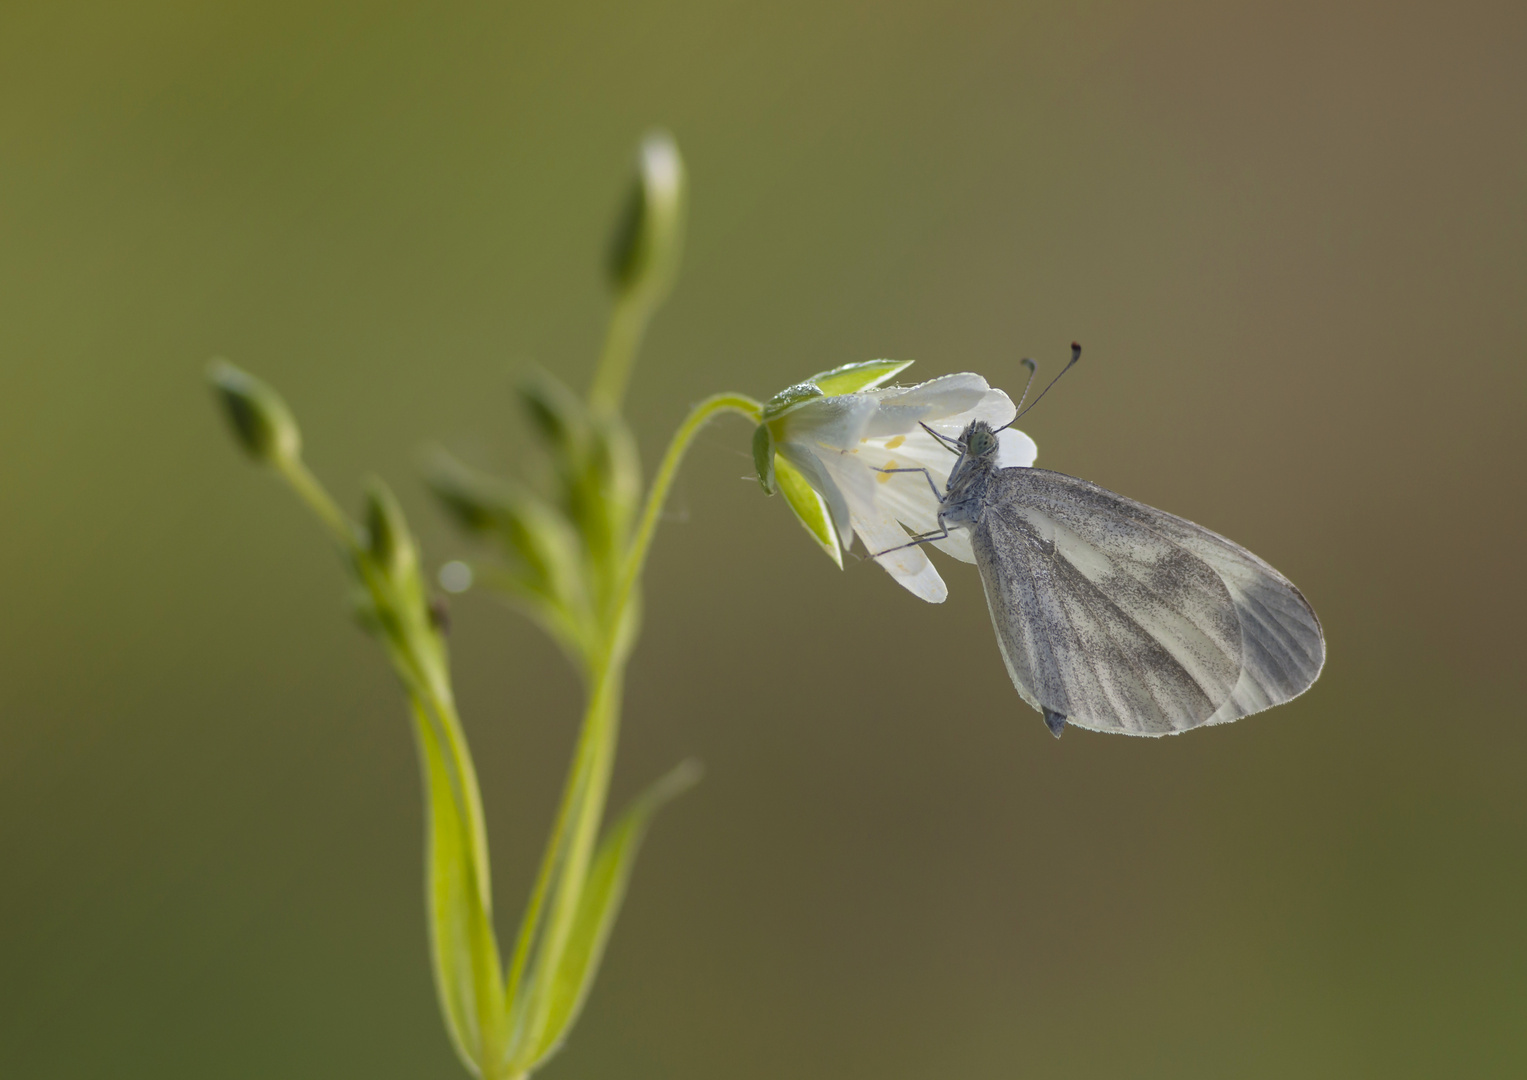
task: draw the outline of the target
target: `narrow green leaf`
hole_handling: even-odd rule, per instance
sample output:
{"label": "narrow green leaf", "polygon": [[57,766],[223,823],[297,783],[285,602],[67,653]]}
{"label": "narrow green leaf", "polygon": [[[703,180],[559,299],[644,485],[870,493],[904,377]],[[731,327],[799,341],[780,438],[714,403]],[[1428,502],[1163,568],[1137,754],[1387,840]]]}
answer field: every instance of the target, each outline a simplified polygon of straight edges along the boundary
{"label": "narrow green leaf", "polygon": [[427,711],[417,702],[413,704],[428,806],[427,883],[433,964],[439,998],[453,1044],[467,1067],[480,1075],[498,1066],[496,1060],[486,1069],[484,1063],[499,1055],[507,1037],[501,965],[492,926],[488,888],[480,872],[462,802],[459,782],[455,779],[440,735]]}
{"label": "narrow green leaf", "polygon": [[914,361],[875,360],[845,365],[813,376],[809,381],[817,386],[825,395],[836,395],[852,393],[880,386],[910,366]]}
{"label": "narrow green leaf", "polygon": [[838,537],[825,501],[811,486],[804,476],[782,457],[775,455],[775,482],[801,523],[838,567],[842,569],[842,558]]}
{"label": "narrow green leaf", "polygon": [[583,886],[573,927],[549,990],[552,997],[542,1038],[530,1057],[532,1069],[547,1059],[560,1047],[587,997],[623,899],[639,847],[655,812],[664,804],[694,785],[701,775],[701,767],[693,760],[684,762],[648,788],[609,829],[596,852]]}

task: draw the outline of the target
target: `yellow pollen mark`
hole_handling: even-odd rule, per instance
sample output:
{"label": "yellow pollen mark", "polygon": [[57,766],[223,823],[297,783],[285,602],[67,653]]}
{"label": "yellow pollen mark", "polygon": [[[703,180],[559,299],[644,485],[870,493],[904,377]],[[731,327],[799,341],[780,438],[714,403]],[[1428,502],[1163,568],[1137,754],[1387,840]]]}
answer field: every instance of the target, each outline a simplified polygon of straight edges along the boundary
{"label": "yellow pollen mark", "polygon": [[905,435],[897,435],[886,443],[886,448],[893,450],[902,445],[905,441]]}
{"label": "yellow pollen mark", "polygon": [[[881,471],[878,476],[879,483],[886,483],[891,479],[892,473],[885,471]],[[889,460],[883,468],[889,470],[896,468],[897,463],[893,460]]]}

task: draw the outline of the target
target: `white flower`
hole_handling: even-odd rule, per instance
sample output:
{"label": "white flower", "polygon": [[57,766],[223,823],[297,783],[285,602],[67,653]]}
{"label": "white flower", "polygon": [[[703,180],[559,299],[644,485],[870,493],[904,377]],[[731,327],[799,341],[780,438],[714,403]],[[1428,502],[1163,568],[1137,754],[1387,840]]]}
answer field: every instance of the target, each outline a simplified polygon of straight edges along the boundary
{"label": "white flower", "polygon": [[[834,371],[776,397],[777,407],[764,413],[768,444],[818,494],[832,520],[834,542],[848,548],[856,532],[869,553],[903,586],[925,601],[942,602],[948,591],[921,544],[910,544],[910,535],[937,531],[938,502],[957,455],[930,435],[922,425],[954,440],[972,420],[983,419],[997,429],[1013,420],[1016,410],[1005,392],[990,388],[982,377],[969,373],[949,375],[912,387],[862,390],[852,393],[822,394],[817,385],[834,386]],[[1038,450],[1029,436],[1010,428],[1000,433],[998,462],[1001,467],[1032,465]],[[956,531],[932,544],[966,563],[974,561],[966,531]],[[790,500],[805,524],[823,541],[796,499]]]}

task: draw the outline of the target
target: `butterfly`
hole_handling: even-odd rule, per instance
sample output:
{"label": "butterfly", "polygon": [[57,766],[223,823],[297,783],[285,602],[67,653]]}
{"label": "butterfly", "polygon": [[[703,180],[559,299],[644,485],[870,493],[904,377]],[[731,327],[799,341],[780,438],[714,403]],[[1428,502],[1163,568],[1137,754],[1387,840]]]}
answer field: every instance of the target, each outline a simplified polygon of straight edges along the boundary
{"label": "butterfly", "polygon": [[1003,659],[1019,695],[1039,713],[1057,738],[1068,723],[1083,729],[1158,737],[1230,721],[1287,702],[1311,687],[1325,663],[1324,633],[1313,609],[1293,583],[1250,551],[1199,525],[1068,475],[1037,468],[997,466],[998,435],[986,421],[975,420],[955,440],[932,433],[959,455],[939,496],[938,531],[915,539],[919,543],[967,528]]}

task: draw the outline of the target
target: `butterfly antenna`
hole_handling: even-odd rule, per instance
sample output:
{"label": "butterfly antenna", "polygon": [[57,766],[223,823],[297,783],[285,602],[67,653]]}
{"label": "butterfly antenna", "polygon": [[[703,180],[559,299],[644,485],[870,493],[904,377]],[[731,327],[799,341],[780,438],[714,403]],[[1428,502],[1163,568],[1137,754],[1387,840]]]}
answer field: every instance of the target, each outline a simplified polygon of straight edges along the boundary
{"label": "butterfly antenna", "polygon": [[956,439],[944,435],[935,430],[926,423],[918,422],[920,426],[941,445],[957,455],[963,452],[963,445]]}
{"label": "butterfly antenna", "polygon": [[1027,368],[1029,374],[1023,391],[1018,402],[1017,409],[1021,409],[1037,372],[1037,364],[1033,359],[1025,357],[1019,362]]}
{"label": "butterfly antenna", "polygon": [[1008,426],[1017,421],[1023,415],[1032,410],[1048,392],[1079,360],[1081,353],[1081,347],[1079,343],[1073,342],[1071,359],[1066,366],[1045,388],[1028,407],[1017,413]]}

